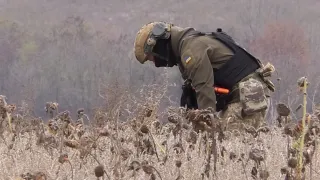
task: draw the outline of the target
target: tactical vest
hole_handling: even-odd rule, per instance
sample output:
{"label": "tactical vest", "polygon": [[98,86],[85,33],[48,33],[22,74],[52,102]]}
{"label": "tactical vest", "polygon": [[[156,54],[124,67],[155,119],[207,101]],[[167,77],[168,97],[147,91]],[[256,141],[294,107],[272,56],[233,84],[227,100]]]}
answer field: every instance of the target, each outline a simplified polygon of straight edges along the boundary
{"label": "tactical vest", "polygon": [[228,48],[232,50],[234,54],[222,67],[214,71],[214,85],[230,89],[243,78],[254,72],[262,66],[261,62],[252,55],[242,48],[229,36],[223,32],[218,32],[204,33],[199,31],[196,33],[189,36],[203,36],[203,35],[212,37],[218,40],[228,47]]}
{"label": "tactical vest", "polygon": [[[272,83],[265,79],[263,74],[261,74],[261,70],[257,70],[263,66],[259,59],[256,58],[244,49],[237,44],[230,36],[218,29],[217,32],[205,33],[198,31],[187,36],[189,37],[200,36],[209,36],[213,38],[218,40],[228,47],[229,49],[233,51],[234,55],[221,67],[217,70],[213,69],[214,73],[214,86],[218,86],[229,89],[233,92],[226,94],[216,94],[216,110],[218,111],[227,109],[227,103],[239,101],[235,98],[238,91],[233,91],[234,86],[238,83],[243,79],[249,75],[257,71],[257,75],[262,78],[262,79],[267,85],[270,90],[274,91],[274,86]],[[183,72],[183,67],[181,63],[179,66],[180,71]],[[197,108],[197,104],[191,105]],[[187,77],[183,77],[184,79]]]}

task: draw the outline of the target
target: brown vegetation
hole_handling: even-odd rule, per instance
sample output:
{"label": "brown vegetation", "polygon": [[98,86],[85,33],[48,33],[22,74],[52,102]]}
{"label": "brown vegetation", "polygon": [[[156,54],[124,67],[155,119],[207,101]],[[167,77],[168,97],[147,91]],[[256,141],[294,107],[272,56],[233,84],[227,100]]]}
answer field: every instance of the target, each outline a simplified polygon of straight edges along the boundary
{"label": "brown vegetation", "polygon": [[[89,3],[83,0],[72,1],[58,0],[45,2],[37,0],[22,1],[14,0],[6,1],[0,0],[0,93],[8,97],[0,96],[0,142],[1,166],[0,177],[7,179],[18,177],[27,179],[198,179],[216,177],[216,179],[292,179],[300,173],[308,179],[319,179],[320,162],[316,159],[319,153],[316,138],[319,132],[319,60],[319,3],[314,0],[297,1],[287,0],[272,1],[252,0],[227,1],[207,0],[201,2],[193,0],[176,1],[166,0],[154,2],[143,0],[106,1],[98,0]],[[230,132],[222,130],[220,124],[211,120],[218,118],[207,109],[193,117],[177,107],[180,96],[181,77],[177,68],[169,69],[157,69],[149,65],[142,66],[133,59],[132,48],[135,33],[144,23],[156,20],[164,20],[184,27],[191,26],[199,30],[210,31],[220,27],[261,60],[265,64],[271,61],[277,72],[272,76],[277,89],[271,98],[271,105],[267,121],[270,125],[256,129],[245,125],[245,132]],[[301,95],[301,83],[298,88],[295,80],[301,76],[307,76],[310,83],[306,96]],[[307,125],[304,140],[300,139],[304,124]],[[301,98],[307,98],[306,108]],[[307,113],[300,115],[305,107]]]}
{"label": "brown vegetation", "polygon": [[[5,1],[0,1],[0,35],[0,92],[21,106],[25,101],[34,116],[44,116],[43,105],[46,101],[57,101],[61,110],[75,111],[79,108],[85,108],[88,115],[92,116],[99,106],[108,106],[118,99],[111,96],[129,92],[139,94],[138,89],[144,85],[159,84],[163,83],[163,69],[157,69],[147,65],[142,67],[138,62],[134,61],[132,50],[134,36],[139,27],[149,21],[160,20],[171,22],[182,27],[191,26],[199,30],[210,31],[220,27],[251,52],[261,58],[264,64],[271,61],[275,66],[278,74],[274,75],[274,81],[281,78],[281,86],[276,83],[276,94],[272,97],[275,102],[284,102],[293,107],[298,106],[294,87],[297,77],[306,75],[312,83],[308,90],[316,92],[319,73],[318,68],[319,46],[320,42],[319,33],[318,3],[314,0],[307,0],[300,3],[291,0],[269,1],[257,1],[251,0],[229,1],[205,0],[202,4],[195,0],[177,1],[166,0],[152,3],[145,0],[132,1],[126,0],[119,2],[115,0],[108,1],[96,0],[89,6],[85,6],[86,2],[82,0],[72,1],[57,0],[44,3],[38,0],[23,2],[17,0]],[[176,67],[171,69],[169,75],[169,85],[166,95],[170,96],[170,100],[163,100],[160,109],[169,105],[177,105],[180,94],[181,77]],[[315,93],[314,98],[320,98],[319,94]],[[108,102],[100,96],[107,97]],[[123,120],[128,113],[124,113]],[[132,106],[133,102],[127,102]],[[310,103],[308,109],[312,108]]]}
{"label": "brown vegetation", "polygon": [[[154,101],[148,103],[137,110],[133,117],[123,122],[116,117],[98,117],[84,124],[81,118],[86,115],[84,109],[78,109],[77,114],[77,119],[73,120],[69,111],[58,112],[58,103],[46,103],[45,109],[50,115],[50,121],[46,122],[16,110],[10,110],[11,105],[6,104],[5,95],[0,98],[2,112],[1,121],[1,133],[2,147],[0,151],[3,156],[1,160],[3,170],[1,176],[5,178],[20,177],[24,179],[145,179],[260,179],[296,179],[300,175],[308,179],[316,179],[320,177],[319,172],[320,162],[314,157],[318,155],[317,141],[320,133],[320,126],[319,111],[309,112],[304,119],[305,123],[301,120],[297,123],[290,115],[292,111],[284,104],[277,104],[278,122],[275,124],[257,129],[244,124],[244,131],[230,130],[221,128],[219,117],[209,109],[199,111],[195,114],[191,115],[182,108],[169,108],[167,113],[168,123],[161,123],[155,114],[158,104]],[[306,130],[302,151],[299,149],[304,126]],[[160,91],[152,91],[155,96],[159,96]],[[125,109],[119,108],[114,111],[122,111]],[[105,114],[105,112],[97,112],[97,114]]]}

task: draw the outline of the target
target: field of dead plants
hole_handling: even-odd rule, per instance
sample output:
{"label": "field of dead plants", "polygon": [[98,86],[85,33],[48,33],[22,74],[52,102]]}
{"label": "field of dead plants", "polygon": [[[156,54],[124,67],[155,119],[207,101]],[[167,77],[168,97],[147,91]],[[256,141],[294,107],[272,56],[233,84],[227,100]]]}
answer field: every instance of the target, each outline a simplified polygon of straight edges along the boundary
{"label": "field of dead plants", "polygon": [[[136,104],[135,116],[125,121],[118,121],[119,107],[111,113],[97,111],[94,117],[87,117],[85,109],[80,109],[76,112],[60,111],[58,102],[48,102],[43,106],[50,120],[45,122],[42,118],[30,116],[25,107],[19,107],[9,102],[5,96],[1,94],[0,99],[1,136],[0,157],[1,166],[0,177],[5,180],[16,179],[40,180],[49,179],[61,180],[108,179],[155,179],[159,180],[206,179],[229,179],[235,180],[252,179],[273,180],[310,179],[319,179],[320,165],[318,158],[317,139],[320,128],[320,113],[316,108],[314,112],[305,113],[305,100],[302,105],[305,116],[302,120],[296,120],[290,116],[292,111],[284,104],[277,104],[276,109],[278,116],[273,124],[256,129],[242,123],[239,130],[229,131],[219,119],[218,115],[213,113],[210,109],[200,111],[196,114],[191,114],[183,108],[169,108],[166,112],[168,123],[160,123],[155,104]],[[76,115],[76,119],[71,118],[72,113]]]}
{"label": "field of dead plants", "polygon": [[[241,180],[261,179],[276,180],[292,180],[302,176],[309,180],[320,180],[320,164],[317,140],[319,129],[320,95],[317,91],[320,86],[319,56],[320,38],[319,0],[294,1],[290,0],[248,0],[232,1],[204,0],[200,3],[196,0],[166,0],[150,2],[149,0],[107,0],[95,0],[90,2],[83,0],[57,0],[53,1],[33,0],[0,0],[0,96],[0,134],[0,180],[42,179],[55,180],[93,180],[100,179],[147,180],[152,179],[161,180],[200,180],[204,179]],[[200,111],[195,115],[178,108],[182,79],[178,68],[164,69],[155,67],[151,64],[143,66],[134,59],[132,48],[136,33],[143,24],[153,21],[167,21],[182,27],[189,27],[208,32],[221,28],[264,63],[271,62],[277,70],[272,76],[276,89],[272,96],[271,106],[266,126],[257,129],[240,124],[242,131],[232,131],[223,128],[222,120],[208,110]],[[296,92],[296,80],[302,76],[307,76],[310,83],[307,99],[302,91]]]}

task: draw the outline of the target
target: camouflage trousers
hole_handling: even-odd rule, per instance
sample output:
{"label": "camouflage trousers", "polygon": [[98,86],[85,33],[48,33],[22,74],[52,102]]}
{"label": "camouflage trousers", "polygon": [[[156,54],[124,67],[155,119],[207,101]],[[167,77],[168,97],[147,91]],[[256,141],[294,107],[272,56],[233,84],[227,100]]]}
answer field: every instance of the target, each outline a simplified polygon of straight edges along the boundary
{"label": "camouflage trousers", "polygon": [[255,128],[261,127],[261,126],[265,125],[265,119],[270,105],[270,101],[268,93],[268,88],[264,82],[258,77],[254,73],[245,78],[236,85],[234,89],[236,89],[239,94],[240,98],[236,101],[229,104],[227,110],[221,111],[219,115],[221,119],[225,129],[230,130],[236,129],[241,130],[245,126],[251,126]]}
{"label": "camouflage trousers", "polygon": [[[265,125],[266,121],[265,119],[268,111],[268,109],[257,112],[255,114],[249,115],[244,115],[242,111],[242,105],[240,102],[237,102],[229,104],[227,110],[219,112],[219,116],[221,119],[221,123],[222,123],[225,130],[231,130],[229,131],[236,130],[243,130],[244,126],[251,126],[255,128],[258,128]],[[266,102],[270,103],[270,99],[268,97]],[[269,108],[269,103],[268,106]]]}

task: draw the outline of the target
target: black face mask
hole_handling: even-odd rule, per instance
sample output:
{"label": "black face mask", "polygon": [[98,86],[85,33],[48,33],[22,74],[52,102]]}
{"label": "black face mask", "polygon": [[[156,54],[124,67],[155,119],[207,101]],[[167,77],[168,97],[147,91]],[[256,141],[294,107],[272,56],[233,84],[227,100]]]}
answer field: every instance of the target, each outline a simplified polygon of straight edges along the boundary
{"label": "black face mask", "polygon": [[156,55],[154,56],[155,60],[155,66],[158,67],[171,67],[175,65],[176,65],[171,47],[170,40],[161,39],[157,41],[157,43],[154,48],[153,51]]}
{"label": "black face mask", "polygon": [[168,62],[164,60],[157,57],[156,56],[154,61],[155,67],[167,67],[168,66]]}

